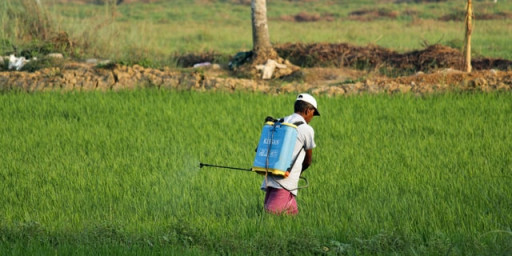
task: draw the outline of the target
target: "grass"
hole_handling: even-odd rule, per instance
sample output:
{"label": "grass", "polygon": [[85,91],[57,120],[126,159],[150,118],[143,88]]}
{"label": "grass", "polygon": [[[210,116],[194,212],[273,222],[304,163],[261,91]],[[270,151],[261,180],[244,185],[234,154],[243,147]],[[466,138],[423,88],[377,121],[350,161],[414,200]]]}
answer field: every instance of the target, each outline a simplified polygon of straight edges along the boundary
{"label": "grass", "polygon": [[[262,209],[261,177],[254,174],[220,169],[197,168],[200,162],[249,168],[252,162],[263,119],[266,115],[281,116],[290,113],[294,95],[203,93],[146,89],[137,91],[76,93],[52,92],[27,94],[14,92],[0,93],[0,251],[1,255],[54,254],[92,255],[105,254],[242,255],[507,255],[512,253],[511,209],[512,139],[508,128],[512,110],[511,93],[453,93],[420,97],[409,95],[366,95],[346,97],[318,97],[322,116],[313,120],[318,148],[314,152],[314,164],[305,174],[312,186],[299,192],[300,215],[292,219],[266,215]],[[52,43],[52,33],[66,31],[74,47],[64,46],[67,55],[77,58],[100,57],[127,63],[142,63],[146,66],[176,65],[172,56],[176,53],[215,51],[225,56],[251,48],[250,7],[227,1],[166,1],[150,4],[119,5],[115,17],[106,6],[62,4],[48,5],[49,21],[43,28],[45,37],[27,28],[46,16],[23,16],[23,9],[17,1],[2,2],[0,42],[1,54],[61,50]],[[275,42],[348,42],[358,45],[375,44],[401,51],[422,48],[426,41],[460,47],[464,25],[459,21],[441,22],[439,17],[459,12],[464,6],[453,1],[430,4],[392,4],[372,1],[336,2],[320,0],[304,2],[290,1],[269,1],[270,38]],[[510,34],[510,22],[506,20],[477,21],[473,38],[474,55],[512,59],[506,35]],[[383,18],[362,22],[348,19],[350,11],[381,8],[405,14],[395,19]],[[310,13],[330,13],[336,20],[331,22],[297,23],[284,21],[280,18],[306,11]],[[475,2],[475,12],[499,13],[511,4],[500,0],[497,5]]]}
{"label": "grass", "polygon": [[250,168],[264,116],[280,116],[290,113],[294,95],[278,95],[181,92],[148,89],[114,93],[63,93],[53,92],[29,94],[12,92],[0,94],[2,125],[0,129],[0,253],[13,255],[38,254],[149,254],[204,255],[215,254],[254,255],[337,254],[346,255],[506,255],[512,251],[511,216],[512,139],[508,129],[512,106],[509,93],[472,94],[456,93],[418,97],[410,95],[367,95],[348,97],[318,97],[322,117],[313,120],[318,148],[314,150],[314,164],[305,174],[311,186],[299,192],[298,202],[301,213],[295,218],[273,217],[262,212],[263,193],[259,189],[261,176],[231,170],[198,168],[199,162]]}
{"label": "grass", "polygon": [[[151,62],[148,66],[176,66],[174,54],[209,52],[216,52],[228,58],[237,52],[250,50],[252,46],[250,11],[250,5],[237,4],[232,1],[194,1],[177,0],[143,4],[121,4],[116,9],[116,15],[112,16],[112,11],[108,6],[94,5],[59,4],[51,1],[47,6],[47,12],[51,19],[51,27],[44,30],[65,31],[74,43],[72,49],[66,49],[66,54],[76,58],[98,57],[126,63]],[[425,42],[432,44],[438,43],[461,48],[464,35],[464,21],[439,21],[441,17],[464,11],[465,3],[450,1],[435,3],[406,3],[398,4],[387,1],[336,2],[324,0],[317,1],[268,1],[268,15],[271,40],[275,43],[296,42],[314,42],[351,43],[357,45],[375,44],[401,52],[423,49]],[[507,19],[481,20],[475,19],[473,38],[474,56],[479,56],[512,59],[510,46],[505,35],[510,34],[510,23]],[[5,29],[0,35],[0,42],[2,55],[14,51],[12,45],[17,46],[17,50],[30,49],[34,47],[26,38],[20,37],[37,16],[23,20],[22,12],[16,1],[9,0],[4,5],[4,11],[0,11],[0,20]],[[504,1],[494,4],[484,1],[474,3],[474,14],[498,14],[510,8],[511,3]],[[357,21],[350,18],[349,13],[361,10],[384,10],[398,13],[397,18],[373,17],[367,21]],[[313,14],[330,15],[335,18],[333,22],[323,21],[307,23],[285,21],[281,17],[295,15],[302,12]],[[10,9],[15,9],[18,16],[10,17]]]}

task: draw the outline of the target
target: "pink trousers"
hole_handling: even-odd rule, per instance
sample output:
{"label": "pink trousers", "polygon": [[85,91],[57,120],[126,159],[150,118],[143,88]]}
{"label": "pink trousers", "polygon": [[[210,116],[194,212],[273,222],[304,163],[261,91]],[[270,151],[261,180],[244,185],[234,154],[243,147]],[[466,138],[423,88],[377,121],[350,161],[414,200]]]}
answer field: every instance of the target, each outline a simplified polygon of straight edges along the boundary
{"label": "pink trousers", "polygon": [[298,208],[295,197],[292,193],[284,189],[278,189],[269,187],[266,189],[266,193],[264,201],[264,206],[266,211],[270,213],[279,215],[282,214],[294,215],[298,214]]}

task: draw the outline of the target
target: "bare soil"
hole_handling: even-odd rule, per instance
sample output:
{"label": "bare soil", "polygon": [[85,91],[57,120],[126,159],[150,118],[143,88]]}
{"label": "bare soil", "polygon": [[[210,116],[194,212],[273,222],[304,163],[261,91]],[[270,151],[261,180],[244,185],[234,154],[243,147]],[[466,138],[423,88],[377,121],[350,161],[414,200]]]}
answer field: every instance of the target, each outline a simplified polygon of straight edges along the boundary
{"label": "bare soil", "polygon": [[[322,43],[309,44],[297,43],[289,43],[275,46],[280,56],[300,66],[307,67],[349,67],[361,69],[389,68],[398,70],[405,74],[408,72],[429,72],[441,68],[463,69],[463,55],[459,50],[441,45],[433,45],[429,46],[424,49],[403,53],[401,53],[381,47],[372,45],[366,46],[355,46],[345,43],[338,44]],[[512,61],[503,59],[489,58],[473,58],[472,65],[474,70],[484,70],[493,69],[506,70],[512,68]]]}
{"label": "bare soil", "polygon": [[[504,59],[476,58],[472,61],[473,72],[469,73],[461,71],[462,63],[462,55],[459,50],[440,45],[433,45],[421,50],[402,53],[371,45],[366,47],[343,44],[318,43],[314,44],[289,43],[274,46],[280,56],[301,67],[299,71],[280,79],[266,80],[245,78],[227,68],[224,64],[207,66],[199,68],[170,69],[166,68],[159,69],[145,68],[137,65],[125,66],[114,64],[107,67],[99,67],[95,65],[70,61],[55,67],[29,72],[0,71],[0,90],[22,90],[26,91],[49,90],[114,90],[144,87],[172,88],[180,90],[219,90],[230,91],[241,90],[274,93],[308,91],[315,94],[342,95],[365,93],[407,93],[424,94],[451,91],[512,91],[512,62]],[[181,55],[182,63],[198,63],[215,59],[215,53]]]}

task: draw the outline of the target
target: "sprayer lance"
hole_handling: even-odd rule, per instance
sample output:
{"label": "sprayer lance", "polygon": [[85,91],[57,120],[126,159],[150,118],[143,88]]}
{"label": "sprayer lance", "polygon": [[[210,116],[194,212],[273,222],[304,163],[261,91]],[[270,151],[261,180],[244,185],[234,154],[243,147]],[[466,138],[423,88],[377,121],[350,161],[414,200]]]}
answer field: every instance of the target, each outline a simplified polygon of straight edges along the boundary
{"label": "sprayer lance", "polygon": [[203,163],[199,163],[199,166],[200,168],[205,167],[210,167],[221,168],[237,170],[248,171],[252,171],[252,169],[241,168],[225,166],[215,165]]}

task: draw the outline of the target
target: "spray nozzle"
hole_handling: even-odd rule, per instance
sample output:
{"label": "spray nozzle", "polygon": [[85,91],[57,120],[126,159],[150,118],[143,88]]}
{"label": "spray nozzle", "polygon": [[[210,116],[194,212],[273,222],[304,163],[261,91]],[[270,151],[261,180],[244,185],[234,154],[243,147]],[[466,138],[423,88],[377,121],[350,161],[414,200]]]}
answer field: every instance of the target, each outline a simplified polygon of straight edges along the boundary
{"label": "spray nozzle", "polygon": [[222,168],[238,170],[248,171],[252,171],[252,169],[251,168],[247,169],[245,168],[241,168],[225,166],[216,165],[203,163],[200,162],[199,164],[199,168],[201,168],[205,166],[209,167]]}

